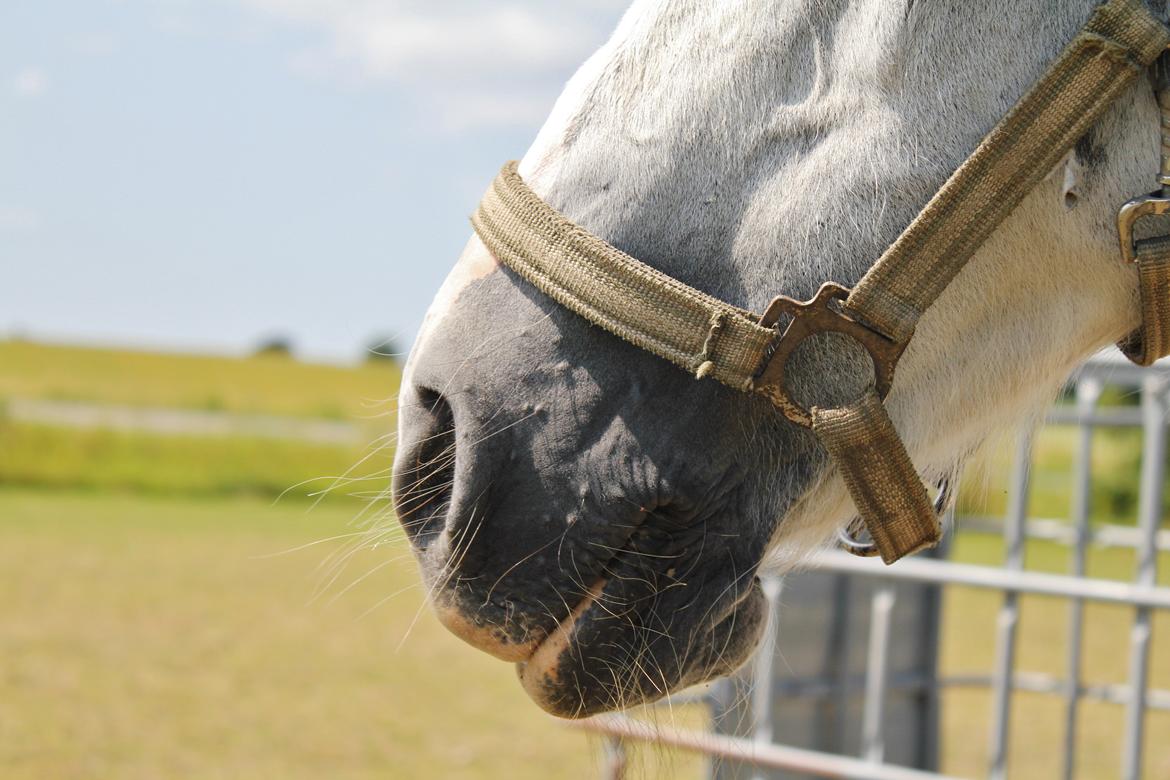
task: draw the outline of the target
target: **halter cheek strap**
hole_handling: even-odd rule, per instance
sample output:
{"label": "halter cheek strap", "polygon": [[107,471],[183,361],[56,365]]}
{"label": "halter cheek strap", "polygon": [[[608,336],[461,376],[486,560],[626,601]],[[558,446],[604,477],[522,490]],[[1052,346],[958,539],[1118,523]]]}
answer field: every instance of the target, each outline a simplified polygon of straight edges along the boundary
{"label": "halter cheek strap", "polygon": [[1118,229],[1123,260],[1137,265],[1141,308],[1141,325],[1117,345],[1129,359],[1139,365],[1148,366],[1160,357],[1170,354],[1170,237],[1164,236],[1135,240],[1134,234],[1137,224],[1145,217],[1170,213],[1170,55],[1163,54],[1154,65],[1152,73],[1161,116],[1161,164],[1159,178],[1160,190],[1132,200],[1123,205],[1118,215]]}
{"label": "halter cheek strap", "polygon": [[1140,327],[1119,343],[1118,347],[1133,362],[1142,366],[1148,366],[1158,359],[1170,353],[1170,237],[1162,236],[1139,241],[1134,248],[1134,260],[1138,268],[1142,320]]}
{"label": "halter cheek strap", "polygon": [[[802,303],[780,295],[761,317],[713,298],[627,255],[563,217],[530,190],[510,162],[491,185],[472,219],[476,232],[495,257],[554,300],[622,338],[691,372],[698,378],[711,377],[738,390],[762,393],[791,421],[814,430],[834,460],[882,559],[888,563],[938,542],[941,533],[936,511],[881,401],[892,386],[896,365],[920,318],[996,228],[1106,110],[1170,44],[1170,31],[1137,0],[1111,0],[1099,6],[1083,29],[1025,95],[993,129],[851,291],[828,282],[812,300]],[[788,359],[804,339],[829,330],[858,340],[873,360],[874,384],[859,400],[840,408],[804,407],[790,395],[785,375]],[[1150,361],[1170,351],[1170,239],[1126,244],[1138,261],[1144,325],[1124,348],[1137,362]],[[1147,213],[1170,213],[1170,194],[1131,201],[1122,212],[1122,232]],[[1170,172],[1164,155],[1164,183],[1170,187]]]}

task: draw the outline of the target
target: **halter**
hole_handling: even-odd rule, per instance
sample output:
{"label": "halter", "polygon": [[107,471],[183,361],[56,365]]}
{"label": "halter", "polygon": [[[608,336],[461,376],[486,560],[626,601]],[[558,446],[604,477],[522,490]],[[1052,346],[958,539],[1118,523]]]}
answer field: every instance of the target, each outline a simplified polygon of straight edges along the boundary
{"label": "halter", "polygon": [[[560,304],[626,340],[692,372],[696,378],[711,377],[740,391],[764,394],[787,419],[814,432],[834,461],[873,543],[849,542],[846,549],[862,555],[879,554],[886,563],[939,543],[939,515],[949,500],[948,488],[933,505],[882,403],[893,384],[896,366],[920,318],[997,227],[1064,156],[1104,112],[1170,45],[1170,30],[1138,0],[1110,0],[1097,8],[1084,28],[942,186],[912,222],[851,290],[829,281],[806,303],[778,295],[760,316],[713,298],[631,257],[578,226],[543,202],[520,178],[515,161],[506,165],[488,190],[472,219],[477,234],[496,258]],[[1170,68],[1164,55],[1154,70],[1162,116],[1162,191],[1124,204],[1118,217],[1123,259],[1138,264],[1142,326],[1118,345],[1131,360],[1145,366],[1170,351],[1170,237],[1134,240],[1134,225],[1143,217],[1170,213]],[[834,408],[805,407],[790,394],[786,373],[790,357],[807,338],[825,332],[841,333],[863,346],[872,361],[874,381],[853,403]]]}

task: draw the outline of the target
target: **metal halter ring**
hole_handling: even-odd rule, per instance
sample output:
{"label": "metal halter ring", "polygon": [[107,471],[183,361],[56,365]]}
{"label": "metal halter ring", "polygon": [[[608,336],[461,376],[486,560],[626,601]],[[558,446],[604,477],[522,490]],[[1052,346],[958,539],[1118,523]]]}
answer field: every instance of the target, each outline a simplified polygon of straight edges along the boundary
{"label": "metal halter ring", "polygon": [[1118,216],[1118,231],[1123,262],[1128,263],[1136,263],[1136,241],[1134,235],[1134,228],[1138,221],[1146,217],[1162,216],[1170,213],[1170,199],[1160,191],[1130,200],[1121,207]]}
{"label": "metal halter ring", "polygon": [[[855,516],[845,527],[838,530],[837,535],[837,542],[839,547],[849,553],[862,557],[873,557],[879,555],[878,547],[870,540],[864,540],[860,538],[863,534],[868,538],[863,519]],[[933,510],[941,526],[943,516],[949,509],[954,497],[951,479],[943,478],[937,484],[938,492],[933,503]]]}
{"label": "metal halter ring", "polygon": [[850,290],[834,282],[826,282],[810,301],[800,302],[786,296],[777,296],[769,305],[759,322],[762,327],[775,327],[782,316],[787,315],[792,319],[775,341],[773,351],[754,381],[754,389],[767,395],[789,420],[805,427],[812,427],[812,414],[790,397],[786,382],[786,369],[789,359],[807,338],[822,332],[834,332],[849,336],[865,349],[873,363],[874,387],[879,397],[884,399],[892,384],[896,364],[906,346],[906,342],[896,342],[868,326],[849,317],[833,304],[848,297]]}

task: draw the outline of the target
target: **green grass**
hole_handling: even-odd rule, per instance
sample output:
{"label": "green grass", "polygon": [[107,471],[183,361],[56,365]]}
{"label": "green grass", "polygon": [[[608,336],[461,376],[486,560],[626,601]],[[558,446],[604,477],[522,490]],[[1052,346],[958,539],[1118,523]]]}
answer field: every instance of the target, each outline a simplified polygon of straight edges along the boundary
{"label": "green grass", "polygon": [[388,488],[394,448],[388,443],[379,447],[376,441],[368,447],[333,446],[295,441],[237,437],[228,438],[166,435],[108,430],[77,430],[10,422],[0,417],[0,485],[54,489],[127,492],[177,496],[309,496],[323,490],[340,493],[374,493]]}
{"label": "green grass", "polygon": [[57,495],[0,490],[0,775],[6,778],[579,778],[595,775],[596,761],[587,739],[542,716],[521,691],[511,667],[474,651],[449,635],[422,606],[414,564],[400,543],[358,553],[322,597],[312,598],[324,575],[316,568],[340,543],[295,548],[348,531],[357,505],[314,510],[243,500],[196,501],[127,496]]}
{"label": "green grass", "polygon": [[307,363],[280,356],[236,358],[66,346],[20,341],[0,341],[0,398],[34,398],[145,406],[342,419],[362,419],[392,415],[401,372],[395,361],[379,360],[351,367]]}
{"label": "green grass", "polygon": [[[31,398],[341,419],[359,422],[371,441],[393,430],[400,371],[395,361],[382,360],[351,367],[308,364],[280,356],[233,358],[52,345],[21,341],[0,341],[0,418],[4,398]],[[54,441],[52,447],[77,463],[77,447],[100,453],[98,473],[83,473],[42,463],[12,465],[0,466],[0,483],[62,485],[74,482],[96,490],[108,482],[120,490],[141,481],[143,489],[201,493],[246,491],[244,484],[253,479],[260,493],[270,494],[283,479],[283,487],[346,467],[345,457],[361,457],[360,449],[337,458],[321,448],[303,447],[304,465],[293,462],[296,448],[271,445],[273,464],[250,464],[258,444],[158,444],[168,455],[144,464],[141,453],[155,446],[148,435],[114,443],[109,437],[81,435],[83,446]],[[1095,482],[1092,510],[1095,522],[1131,523],[1136,509],[1136,478],[1140,455],[1140,436],[1137,431],[1104,429],[1097,433],[1093,450]],[[1068,517],[1075,430],[1068,428],[1045,429],[1037,440],[1030,510],[1037,516]],[[991,449],[960,498],[962,511],[995,514],[1002,512],[1012,454],[1010,446]],[[215,486],[208,485],[204,475],[191,472],[190,487],[167,459],[186,469],[219,446],[226,452]],[[139,469],[171,471],[165,479],[133,474]],[[46,451],[21,445],[30,460],[40,460]],[[1110,396],[1105,402],[1114,405],[1129,403],[1133,399]],[[1164,505],[1170,515],[1170,480]]]}
{"label": "green grass", "polygon": [[[201,497],[247,495],[272,498],[287,491],[294,496],[306,496],[329,487],[339,492],[372,493],[386,488],[393,454],[394,404],[401,372],[393,361],[382,360],[352,367],[309,364],[278,356],[230,358],[60,346],[0,340],[0,485]],[[259,438],[162,435],[145,432],[71,429],[4,419],[4,397],[68,400],[96,403],[339,419],[357,423],[367,446],[335,445]]]}
{"label": "green grass", "polygon": [[[302,503],[57,493],[0,489],[0,697],[0,775],[6,778],[183,777],[218,778],[576,778],[598,776],[597,743],[540,714],[517,685],[511,668],[467,647],[445,631],[423,606],[415,566],[401,539],[356,553],[335,581],[319,567],[344,541],[301,546],[350,532],[361,503],[337,501],[311,511]],[[947,596],[942,662],[944,673],[990,669],[997,595],[956,587]],[[980,691],[949,691],[944,698],[945,771],[979,777],[985,768],[991,697]],[[1053,777],[1060,743],[1059,700],[1021,694],[1013,718],[1013,777]],[[1061,673],[1065,606],[1051,599],[1023,599],[1019,668]],[[1086,637],[1086,680],[1124,682],[1130,609],[1090,607]],[[1084,705],[1081,752],[1085,778],[1115,777],[1123,710],[1113,705]],[[655,748],[642,748],[633,755],[634,777],[700,777],[698,761]],[[1148,721],[1147,777],[1165,777],[1170,767],[1170,716],[1152,713]],[[1170,620],[1160,614],[1154,631],[1153,683],[1170,688]],[[962,536],[955,554],[964,560],[994,564],[1000,553],[994,538]],[[1133,557],[1119,550],[1094,553],[1092,574],[1128,577]],[[1054,545],[1031,544],[1028,557],[1041,569],[1061,569],[1063,557]],[[666,722],[673,716],[661,710],[651,717]],[[686,724],[696,718],[675,713]]]}

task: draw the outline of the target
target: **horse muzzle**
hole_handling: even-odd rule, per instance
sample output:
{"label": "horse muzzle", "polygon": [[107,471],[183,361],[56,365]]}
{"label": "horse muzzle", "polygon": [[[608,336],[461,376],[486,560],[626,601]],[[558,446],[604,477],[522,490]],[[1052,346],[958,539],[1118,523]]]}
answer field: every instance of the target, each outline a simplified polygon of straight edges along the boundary
{"label": "horse muzzle", "polygon": [[533,479],[534,470],[518,467],[508,453],[532,451],[522,424],[492,438],[466,422],[464,399],[417,388],[407,391],[395,477],[395,502],[400,521],[421,564],[425,587],[438,618],[455,636],[501,660],[516,663],[523,688],[542,708],[557,716],[575,718],[658,699],[676,690],[729,672],[745,661],[756,644],[767,613],[754,573],[759,551],[747,544],[731,543],[706,514],[668,504],[655,507],[606,481],[603,487],[570,481],[550,491],[550,478]]}

